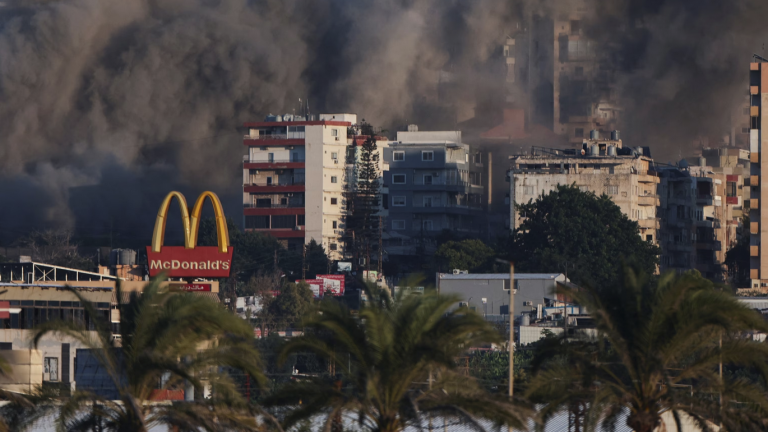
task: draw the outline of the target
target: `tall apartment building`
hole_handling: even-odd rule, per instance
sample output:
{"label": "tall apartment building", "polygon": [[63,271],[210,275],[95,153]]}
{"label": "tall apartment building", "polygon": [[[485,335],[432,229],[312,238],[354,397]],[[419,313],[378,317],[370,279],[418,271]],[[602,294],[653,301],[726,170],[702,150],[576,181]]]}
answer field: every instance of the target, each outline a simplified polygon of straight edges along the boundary
{"label": "tall apartment building", "polygon": [[348,130],[358,122],[355,114],[321,114],[317,120],[292,115],[278,116],[268,116],[265,122],[244,123],[249,132],[242,142],[249,148],[243,164],[243,212],[245,229],[265,232],[282,241],[289,250],[299,248],[313,239],[324,247],[330,258],[335,260],[343,258],[342,232],[345,214],[344,197],[348,170],[346,160],[348,145]]}
{"label": "tall apartment building", "polygon": [[510,157],[511,168],[509,172],[510,186],[510,229],[516,229],[522,220],[515,208],[515,203],[526,203],[552,191],[559,185],[567,185],[576,184],[581,190],[593,192],[597,195],[607,194],[619,207],[630,220],[638,221],[639,233],[645,240],[656,243],[659,226],[657,211],[659,200],[657,193],[657,186],[659,179],[652,167],[653,161],[651,157],[643,154],[648,149],[636,148],[624,148],[617,131],[612,132],[611,139],[600,139],[598,131],[593,131],[588,139],[583,139],[581,150],[573,149],[560,150],[534,147],[531,153]]}
{"label": "tall apartment building", "polygon": [[657,166],[661,181],[659,191],[661,206],[660,211],[661,225],[659,241],[662,251],[660,259],[660,268],[661,272],[672,271],[680,273],[692,269],[697,269],[707,278],[718,281],[723,281],[725,254],[728,248],[729,231],[727,222],[733,218],[732,211],[736,206],[728,203],[727,191],[728,187],[727,174],[715,173],[712,167],[704,166],[689,166],[682,162],[679,167],[665,166]]}
{"label": "tall apartment building", "polygon": [[752,289],[768,287],[768,254],[762,246],[768,244],[768,214],[763,209],[768,200],[768,175],[762,171],[768,162],[768,149],[762,147],[764,143],[768,146],[768,137],[763,136],[763,130],[768,130],[768,116],[763,114],[763,107],[768,108],[768,62],[752,62],[750,66],[749,78],[750,110],[750,137],[749,141],[750,159],[750,177],[749,181],[750,189],[750,276]]}
{"label": "tall apartment building", "polygon": [[386,252],[390,255],[414,255],[420,246],[429,249],[433,238],[445,229],[459,236],[477,236],[483,231],[484,189],[482,183],[482,154],[472,152],[469,145],[463,143],[460,131],[421,132],[412,124],[407,132],[398,131],[396,141],[390,142],[384,153],[384,163],[388,165],[388,170],[384,172],[384,182],[388,187],[387,205],[389,214],[386,224],[387,236]]}

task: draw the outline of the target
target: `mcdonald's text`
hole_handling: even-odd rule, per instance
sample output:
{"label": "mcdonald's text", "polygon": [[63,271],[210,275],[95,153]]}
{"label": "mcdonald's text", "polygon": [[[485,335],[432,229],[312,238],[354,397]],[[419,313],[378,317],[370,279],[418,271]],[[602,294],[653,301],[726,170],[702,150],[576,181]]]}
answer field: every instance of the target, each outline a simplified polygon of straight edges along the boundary
{"label": "mcdonald's text", "polygon": [[200,246],[190,249],[179,246],[163,246],[160,252],[153,252],[151,247],[147,247],[148,264],[150,276],[155,276],[164,271],[168,277],[228,277],[230,273],[233,252],[233,248],[229,247],[227,253],[221,253],[218,247],[208,246]]}

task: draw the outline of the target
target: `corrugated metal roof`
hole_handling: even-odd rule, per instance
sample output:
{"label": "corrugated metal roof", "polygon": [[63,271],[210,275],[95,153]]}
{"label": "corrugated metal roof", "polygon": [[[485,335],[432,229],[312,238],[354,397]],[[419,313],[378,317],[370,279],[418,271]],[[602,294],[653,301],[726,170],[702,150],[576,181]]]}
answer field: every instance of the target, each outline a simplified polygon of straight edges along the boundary
{"label": "corrugated metal roof", "polygon": [[[474,274],[457,274],[441,273],[438,278],[445,280],[509,280],[509,273],[480,274],[482,273]],[[515,280],[538,280],[543,279],[547,280],[551,279],[553,280],[564,275],[559,273],[555,274],[521,273],[515,273]]]}
{"label": "corrugated metal roof", "polygon": [[751,298],[745,297],[741,297],[737,299],[751,308],[756,309],[768,309],[768,297],[757,297]]}

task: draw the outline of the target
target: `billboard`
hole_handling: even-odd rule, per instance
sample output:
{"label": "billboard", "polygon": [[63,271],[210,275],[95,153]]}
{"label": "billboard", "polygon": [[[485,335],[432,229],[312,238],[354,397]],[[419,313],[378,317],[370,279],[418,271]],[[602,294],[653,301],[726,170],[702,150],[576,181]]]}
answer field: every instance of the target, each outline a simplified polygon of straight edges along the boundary
{"label": "billboard", "polygon": [[[189,278],[188,277],[210,278],[229,277],[232,261],[233,249],[229,244],[229,239],[226,221],[220,201],[215,193],[208,191],[202,193],[197,199],[190,213],[185,197],[181,193],[174,191],[168,194],[162,203],[157,216],[152,239],[152,245],[147,247],[148,266],[150,276],[156,276],[163,272],[169,277]],[[206,199],[210,200],[214,210],[217,232],[218,246],[197,246],[198,232],[202,207]],[[171,202],[175,198],[178,203],[185,235],[185,246],[163,246],[168,212]]]}
{"label": "billboard", "polygon": [[316,278],[322,280],[323,280],[323,295],[330,295],[339,296],[344,294],[345,286],[345,275],[317,275]]}
{"label": "billboard", "polygon": [[309,280],[305,280],[305,281],[309,286],[313,293],[315,299],[320,298],[321,298],[323,294],[323,280],[321,279],[311,279]]}

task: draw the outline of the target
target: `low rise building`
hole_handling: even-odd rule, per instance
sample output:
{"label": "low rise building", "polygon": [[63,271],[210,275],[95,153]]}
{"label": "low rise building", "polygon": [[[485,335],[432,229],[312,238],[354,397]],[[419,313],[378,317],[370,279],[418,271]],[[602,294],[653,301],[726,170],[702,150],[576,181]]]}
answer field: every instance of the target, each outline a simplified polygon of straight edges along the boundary
{"label": "low rise building", "polygon": [[407,131],[398,131],[396,141],[390,142],[384,153],[384,162],[389,168],[384,173],[384,181],[389,193],[385,198],[389,216],[386,223],[387,237],[385,248],[388,255],[414,255],[419,250],[428,250],[434,245],[433,240],[441,231],[448,230],[458,236],[478,236],[483,232],[484,192],[482,181],[482,160],[479,154],[474,155],[469,145],[462,142],[461,131],[421,132],[412,124]]}
{"label": "low rise building", "polygon": [[510,182],[510,228],[514,229],[520,226],[522,217],[515,208],[516,204],[529,202],[556,189],[558,185],[577,185],[581,190],[610,197],[630,220],[638,221],[641,238],[656,244],[659,225],[657,210],[659,199],[656,188],[660,180],[653,168],[653,162],[647,148],[624,148],[616,130],[612,134],[611,139],[601,139],[597,131],[592,131],[589,139],[584,139],[581,150],[575,149],[551,149],[540,147],[533,147],[530,153],[510,157],[511,168],[508,173]]}

